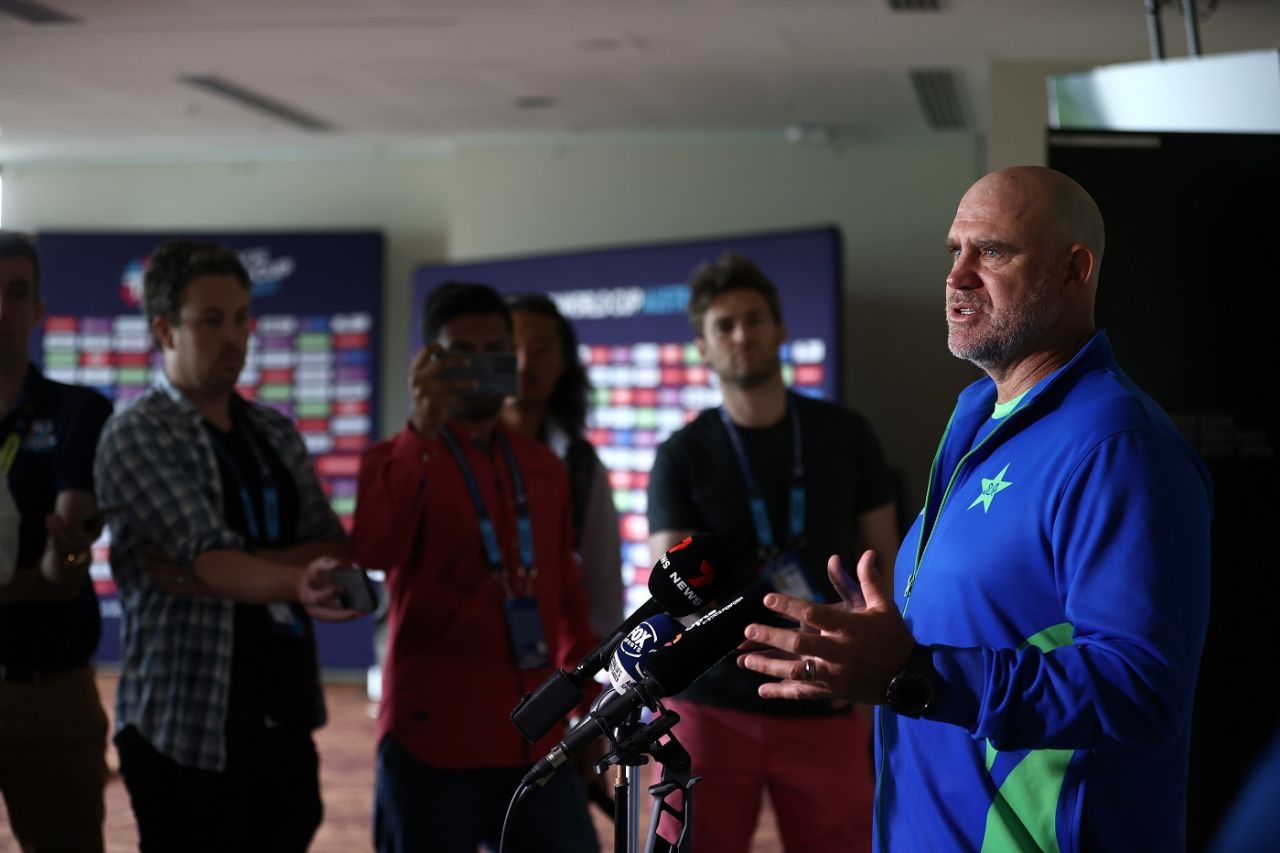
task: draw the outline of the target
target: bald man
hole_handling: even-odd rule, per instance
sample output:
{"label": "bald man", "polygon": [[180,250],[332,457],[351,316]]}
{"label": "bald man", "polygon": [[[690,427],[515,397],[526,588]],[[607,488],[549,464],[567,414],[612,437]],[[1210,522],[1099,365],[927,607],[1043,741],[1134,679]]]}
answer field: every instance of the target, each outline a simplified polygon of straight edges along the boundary
{"label": "bald man", "polygon": [[1206,469],[1163,412],[1118,368],[1106,335],[1094,329],[1093,308],[1104,244],[1103,220],[1093,200],[1071,179],[1045,168],[1019,167],[986,175],[963,196],[946,242],[953,262],[945,287],[949,349],[989,375],[962,392],[935,458],[924,507],[898,553],[893,591],[882,588],[871,551],[863,554],[853,582],[834,558],[828,566],[833,581],[855,604],[820,606],[774,594],[765,603],[810,628],[805,633],[753,624],[746,636],[775,650],[744,655],[741,665],[785,679],[759,688],[762,695],[793,699],[839,696],[877,705],[876,849],[898,852],[943,850],[1172,851],[1184,849],[1189,732],[1193,694],[1208,615],[1211,488]]}

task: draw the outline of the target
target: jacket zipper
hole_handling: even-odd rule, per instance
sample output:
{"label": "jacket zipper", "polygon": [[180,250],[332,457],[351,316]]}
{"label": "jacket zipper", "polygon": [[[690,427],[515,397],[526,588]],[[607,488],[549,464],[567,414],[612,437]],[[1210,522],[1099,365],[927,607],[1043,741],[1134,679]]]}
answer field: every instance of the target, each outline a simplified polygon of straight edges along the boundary
{"label": "jacket zipper", "polygon": [[[1022,409],[1013,411],[984,438],[961,457],[956,465],[936,511],[933,516],[934,523],[930,525],[928,536],[923,538],[918,548],[913,570],[904,589],[904,604],[902,612],[904,618],[910,602],[910,597],[926,552],[936,527],[936,521],[941,516],[959,473],[970,457],[984,446]],[[882,788],[884,766],[887,762],[888,753],[882,725],[875,725],[881,759],[876,775],[874,817],[878,836],[883,846],[884,832],[882,818],[880,792]],[[926,491],[925,510],[926,522],[932,488],[945,444],[955,418],[954,410],[935,454]],[[878,706],[876,712],[877,716],[883,712]]]}

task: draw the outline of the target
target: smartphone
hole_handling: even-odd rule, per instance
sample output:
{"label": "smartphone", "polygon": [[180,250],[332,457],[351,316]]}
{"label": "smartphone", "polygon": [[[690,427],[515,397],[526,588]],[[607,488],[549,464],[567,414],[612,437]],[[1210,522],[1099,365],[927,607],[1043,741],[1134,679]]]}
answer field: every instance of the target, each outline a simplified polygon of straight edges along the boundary
{"label": "smartphone", "polygon": [[468,366],[448,369],[442,375],[446,378],[468,378],[476,381],[476,386],[461,393],[465,396],[516,396],[518,392],[517,359],[513,353],[464,353],[469,362]]}
{"label": "smartphone", "polygon": [[82,519],[81,524],[84,530],[90,534],[96,534],[106,523],[110,516],[120,511],[120,507],[108,506],[98,508],[97,512]]}
{"label": "smartphone", "polygon": [[332,571],[332,577],[340,592],[340,607],[365,613],[373,612],[377,606],[377,597],[372,583],[362,568],[353,567]]}

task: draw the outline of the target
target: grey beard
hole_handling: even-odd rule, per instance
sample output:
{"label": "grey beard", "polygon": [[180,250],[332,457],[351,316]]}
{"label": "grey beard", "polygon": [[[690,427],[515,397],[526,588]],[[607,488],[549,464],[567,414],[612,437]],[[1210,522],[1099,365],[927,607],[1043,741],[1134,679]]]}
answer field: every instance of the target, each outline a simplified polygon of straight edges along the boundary
{"label": "grey beard", "polygon": [[1060,314],[1060,306],[1052,305],[1042,282],[1032,288],[1026,301],[1015,311],[1006,312],[998,317],[992,317],[990,335],[963,347],[948,340],[948,348],[954,356],[968,361],[988,372],[998,372],[1015,364],[1056,324]]}

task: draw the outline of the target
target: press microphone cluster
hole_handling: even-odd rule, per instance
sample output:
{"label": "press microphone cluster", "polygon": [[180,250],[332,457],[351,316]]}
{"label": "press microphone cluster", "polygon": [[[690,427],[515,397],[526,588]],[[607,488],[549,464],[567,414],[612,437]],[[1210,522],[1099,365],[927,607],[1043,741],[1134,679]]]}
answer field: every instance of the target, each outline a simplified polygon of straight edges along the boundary
{"label": "press microphone cluster", "polygon": [[662,645],[654,641],[646,644],[632,665],[620,665],[624,682],[603,693],[588,717],[571,730],[546,756],[538,761],[524,778],[521,785],[544,785],[558,769],[599,737],[607,735],[623,723],[630,714],[641,707],[655,708],[661,699],[680,693],[743,642],[743,631],[750,624],[767,620],[772,613],[763,604],[763,599],[773,588],[765,582],[757,582],[720,608],[712,611]]}
{"label": "press microphone cluster", "polygon": [[583,699],[582,687],[604,668],[616,647],[642,624],[664,614],[677,619],[708,611],[717,595],[723,593],[726,584],[721,575],[727,565],[721,549],[711,535],[699,533],[678,543],[661,556],[650,574],[648,586],[651,597],[590,653],[571,671],[559,670],[521,700],[511,714],[511,720],[528,741],[537,741],[565,719]]}

